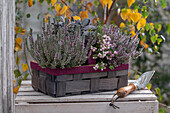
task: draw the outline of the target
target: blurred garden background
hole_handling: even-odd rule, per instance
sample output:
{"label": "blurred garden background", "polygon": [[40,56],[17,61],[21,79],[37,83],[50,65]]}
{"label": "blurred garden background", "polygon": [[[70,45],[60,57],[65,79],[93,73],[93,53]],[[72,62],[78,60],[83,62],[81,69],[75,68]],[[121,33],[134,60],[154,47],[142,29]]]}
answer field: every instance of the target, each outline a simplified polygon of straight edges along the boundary
{"label": "blurred garden background", "polygon": [[14,73],[16,78],[15,83],[14,91],[16,94],[23,80],[31,78],[31,74],[29,66],[29,63],[32,59],[27,50],[24,43],[28,36],[30,27],[33,29],[33,36],[40,32],[42,25],[43,17],[47,22],[49,18],[59,19],[59,15],[60,16],[71,18],[72,15],[76,19],[80,19],[80,21],[86,18],[91,18],[91,24],[96,24],[94,23],[99,22],[102,24],[113,24],[118,26],[125,32],[129,34],[135,35],[141,26],[143,28],[139,36],[140,40],[139,48],[145,47],[144,48],[142,55],[136,59],[130,60],[130,66],[129,79],[137,79],[140,75],[146,71],[152,70],[156,70],[155,74],[148,86],[158,97],[160,104],[160,113],[169,112],[168,107],[170,104],[170,0],[15,0],[16,8],[16,14],[15,41],[16,39],[15,48],[15,53],[16,65]]}

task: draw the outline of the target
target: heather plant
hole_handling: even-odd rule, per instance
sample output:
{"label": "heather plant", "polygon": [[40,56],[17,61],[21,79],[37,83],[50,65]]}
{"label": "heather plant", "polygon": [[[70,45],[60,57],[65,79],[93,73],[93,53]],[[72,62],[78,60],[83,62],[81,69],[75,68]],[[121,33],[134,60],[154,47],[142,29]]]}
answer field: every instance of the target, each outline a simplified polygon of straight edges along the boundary
{"label": "heather plant", "polygon": [[89,32],[88,38],[86,42],[85,40],[85,36],[81,31],[80,26],[74,26],[74,31],[70,32],[68,29],[70,28],[70,25],[64,23],[63,26],[58,26],[57,30],[55,27],[56,23],[55,20],[53,24],[51,24],[49,20],[47,26],[45,26],[45,21],[43,24],[42,30],[42,34],[38,34],[37,36],[37,40],[35,41],[33,40],[32,31],[31,29],[30,32],[29,39],[30,45],[30,49],[27,44],[28,50],[35,61],[43,68],[49,67],[52,68],[61,68],[79,66],[83,64],[84,64],[91,54],[90,47],[95,44],[97,32],[95,31],[93,31]]}
{"label": "heather plant", "polygon": [[93,54],[93,59],[96,59],[96,64],[94,67],[95,70],[99,69],[103,70],[104,68],[105,70],[108,65],[110,69],[114,69],[114,67],[116,67],[122,64],[124,64],[128,62],[130,58],[130,57],[135,58],[140,55],[140,52],[136,51],[136,50],[138,46],[139,40],[136,36],[138,35],[138,33],[133,37],[131,39],[131,34],[127,35],[126,33],[122,33],[120,29],[118,27],[114,27],[113,25],[108,26],[103,26],[103,28],[101,28],[99,27],[100,34],[98,35],[98,39],[96,44],[93,46],[91,46],[91,50],[93,51],[94,55]]}

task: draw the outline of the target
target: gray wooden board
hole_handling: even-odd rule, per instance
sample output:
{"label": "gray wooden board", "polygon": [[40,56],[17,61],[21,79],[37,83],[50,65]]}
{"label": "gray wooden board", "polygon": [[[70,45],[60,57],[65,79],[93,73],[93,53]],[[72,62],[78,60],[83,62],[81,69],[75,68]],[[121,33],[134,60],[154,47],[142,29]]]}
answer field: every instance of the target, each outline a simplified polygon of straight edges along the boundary
{"label": "gray wooden board", "polygon": [[128,70],[119,70],[121,71],[116,71],[116,76],[123,76],[128,74]]}
{"label": "gray wooden board", "polygon": [[100,102],[76,103],[54,103],[34,104],[30,104],[24,103],[16,104],[16,113],[157,113],[158,111],[158,103],[155,99],[155,101],[140,101],[122,102],[115,102],[115,105],[120,107],[120,109],[113,109],[113,108],[109,106],[109,102]]}
{"label": "gray wooden board", "polygon": [[81,80],[79,81],[67,81],[66,84],[66,93],[78,92],[85,91],[89,91],[90,87],[90,80]]}
{"label": "gray wooden board", "polygon": [[[133,92],[124,98],[121,98],[114,104],[120,107],[120,109],[113,109],[113,108],[109,106],[112,97],[116,92],[116,90],[114,91],[101,92],[82,95],[76,95],[72,96],[60,97],[55,98],[45,95],[44,94],[39,92],[35,92],[32,87],[30,81],[23,81],[23,83],[16,97],[15,101],[16,113],[96,113],[146,113],[157,113],[158,111],[158,103],[157,98],[151,91],[146,88],[141,90],[137,90]],[[135,81],[129,81],[129,83],[130,83]]]}
{"label": "gray wooden board", "polygon": [[102,90],[105,89],[109,90],[118,88],[117,87],[117,84],[118,78],[103,78],[105,79],[100,79],[100,84],[99,82],[100,86],[99,84],[100,88],[98,89]]}
{"label": "gray wooden board", "polygon": [[[63,97],[59,97],[55,98],[45,95],[44,94],[39,92],[35,92],[32,88],[30,84],[30,86],[26,85],[27,86],[23,85],[20,89],[18,94],[17,95],[16,99],[15,99],[17,103],[24,102],[78,102],[89,101],[93,102],[100,101],[109,102],[114,94],[117,92],[115,91],[111,91],[95,93],[88,94],[82,95],[69,96]],[[157,97],[149,90],[145,88],[146,89],[141,90],[137,90],[133,92],[124,98],[121,98],[117,101],[123,101],[140,100],[144,100],[153,101],[157,99]],[[25,82],[28,83],[32,83],[29,81]]]}
{"label": "gray wooden board", "polygon": [[86,73],[82,74],[82,79],[91,78],[96,78],[103,77],[107,76],[107,72],[97,72],[95,73]]}
{"label": "gray wooden board", "polygon": [[73,80],[73,75],[64,75],[60,76],[56,76],[56,81],[62,81]]}

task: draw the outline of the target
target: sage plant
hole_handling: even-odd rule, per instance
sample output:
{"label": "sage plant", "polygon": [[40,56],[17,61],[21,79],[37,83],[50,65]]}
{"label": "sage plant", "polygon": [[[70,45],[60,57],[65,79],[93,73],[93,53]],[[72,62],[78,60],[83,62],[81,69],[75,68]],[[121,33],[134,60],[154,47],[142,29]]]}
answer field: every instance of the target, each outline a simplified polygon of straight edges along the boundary
{"label": "sage plant", "polygon": [[140,52],[136,51],[139,41],[138,37],[137,39],[138,32],[132,39],[131,36],[121,32],[121,31],[118,27],[114,27],[113,25],[108,26],[104,25],[102,29],[98,30],[101,31],[99,36],[98,37],[97,43],[93,46],[91,46],[91,50],[93,51],[94,55],[93,54],[93,59],[96,59],[96,64],[94,67],[95,70],[99,69],[103,70],[104,68],[105,70],[108,65],[110,69],[113,69],[118,66],[122,64],[128,63],[130,57],[134,58],[140,55]]}
{"label": "sage plant", "polygon": [[82,34],[79,26],[75,26],[74,29],[75,30],[71,32],[68,30],[70,26],[69,24],[63,24],[63,26],[58,26],[56,30],[55,21],[52,25],[49,20],[47,27],[43,21],[42,33],[37,35],[37,39],[35,42],[32,34],[32,30],[30,30],[29,41],[29,47],[27,42],[27,46],[28,50],[35,61],[43,68],[49,67],[50,68],[61,68],[79,66],[83,64],[84,64],[91,54],[90,47],[96,43],[97,32],[95,31],[91,31],[88,36],[88,38],[85,43],[85,35]]}

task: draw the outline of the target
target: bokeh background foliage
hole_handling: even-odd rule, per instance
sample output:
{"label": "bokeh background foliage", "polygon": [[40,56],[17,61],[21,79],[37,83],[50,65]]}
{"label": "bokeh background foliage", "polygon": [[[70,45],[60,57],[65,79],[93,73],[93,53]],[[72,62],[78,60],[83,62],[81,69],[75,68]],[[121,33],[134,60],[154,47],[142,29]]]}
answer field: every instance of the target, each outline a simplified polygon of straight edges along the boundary
{"label": "bokeh background foliage", "polygon": [[[170,105],[170,87],[170,71],[168,70],[170,67],[170,48],[169,50],[170,44],[170,0],[126,0],[122,1],[118,0],[15,0],[16,8],[16,13],[15,42],[15,53],[16,65],[14,73],[16,79],[14,82],[14,92],[17,93],[22,81],[30,77],[31,73],[29,67],[29,61],[32,60],[30,56],[27,52],[24,45],[24,41],[28,36],[28,31],[30,27],[34,30],[33,36],[40,32],[42,25],[42,18],[45,18],[45,21],[48,22],[48,18],[54,18],[59,21],[59,16],[68,17],[69,19],[72,15],[75,20],[82,20],[85,18],[91,18],[91,24],[95,24],[97,21],[101,23],[101,25],[106,24],[114,24],[118,26],[123,30],[129,34],[131,33],[133,37],[142,26],[142,31],[138,37],[140,40],[139,48],[145,47],[143,53],[138,59],[130,61],[131,63],[129,78],[133,79],[137,79],[143,72],[150,70],[157,70],[152,80],[148,85],[148,88],[152,90],[158,96],[158,100],[166,105]],[[165,112],[164,109],[160,109],[160,112]]]}

